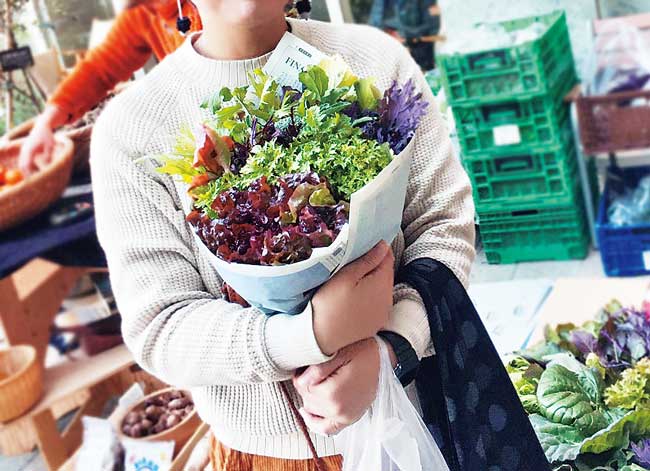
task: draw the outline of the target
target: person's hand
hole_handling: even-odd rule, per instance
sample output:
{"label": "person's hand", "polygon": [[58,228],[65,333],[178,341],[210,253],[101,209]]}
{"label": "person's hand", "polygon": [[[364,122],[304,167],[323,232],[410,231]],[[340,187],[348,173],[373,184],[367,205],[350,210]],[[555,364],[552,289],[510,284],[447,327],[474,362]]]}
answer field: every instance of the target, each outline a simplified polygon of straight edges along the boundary
{"label": "person's hand", "polygon": [[42,167],[51,161],[52,156],[55,146],[54,130],[65,123],[68,115],[56,106],[51,104],[46,106],[42,114],[38,116],[32,129],[29,135],[25,140],[21,148],[19,159],[19,167],[23,172],[27,174]]}
{"label": "person's hand", "polygon": [[393,29],[390,29],[386,31],[388,34],[401,43],[405,43],[406,42],[405,38],[400,35],[398,31]]}
{"label": "person's hand", "polygon": [[341,349],[333,359],[325,363],[308,367],[303,373],[293,378],[293,384],[303,401],[303,406],[299,411],[311,431],[332,436],[360,419],[375,399],[378,383],[380,363],[379,349],[375,339],[369,338],[353,344]]}
{"label": "person's hand", "polygon": [[392,298],[394,259],[390,246],[382,241],[364,256],[344,268],[320,288],[312,300],[313,326],[317,342],[323,353],[329,355],[348,345],[373,336],[387,324],[390,311],[392,307]]}

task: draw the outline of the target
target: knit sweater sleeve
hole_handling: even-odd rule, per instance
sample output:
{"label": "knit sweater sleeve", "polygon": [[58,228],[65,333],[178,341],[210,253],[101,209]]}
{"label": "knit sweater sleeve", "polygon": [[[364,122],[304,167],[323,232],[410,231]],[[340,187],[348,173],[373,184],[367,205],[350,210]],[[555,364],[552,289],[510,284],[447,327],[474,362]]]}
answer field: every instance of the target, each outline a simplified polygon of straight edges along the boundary
{"label": "knit sweater sleeve", "polygon": [[[469,180],[459,160],[453,153],[447,127],[440,113],[435,99],[419,67],[404,48],[392,39],[387,38],[400,57],[397,80],[400,84],[413,79],[429,105],[414,138],[414,150],[402,222],[405,250],[400,264],[405,265],[419,258],[431,258],[448,266],[466,287],[468,283],[469,273],[474,256],[474,209]],[[388,328],[408,339],[420,357],[427,356],[433,353],[426,310],[417,290],[403,284],[394,288],[394,307]]]}
{"label": "knit sweater sleeve", "polygon": [[130,119],[129,103],[134,98],[128,94],[111,103],[96,124],[92,139],[91,155],[98,236],[107,256],[113,288],[122,317],[122,327],[125,343],[141,366],[166,382],[185,387],[271,382],[288,379],[296,368],[326,361],[315,339],[310,309],[297,316],[267,316],[255,308],[243,308],[221,298],[220,279],[201,275],[205,267],[187,224],[171,179],[156,173],[151,163],[141,161],[133,143],[147,140],[149,132],[138,131],[136,125],[155,126],[156,122]]}
{"label": "knit sweater sleeve", "polygon": [[405,240],[405,250],[402,262],[405,265],[419,258],[430,258],[446,264],[464,285],[468,285],[470,268],[475,255],[474,244],[475,240],[474,209],[470,183],[458,157],[453,153],[447,125],[442,118],[435,99],[418,66],[410,57],[405,57],[403,65],[400,69],[405,75],[399,78],[400,82],[410,79],[414,80],[421,90],[429,105],[414,138],[414,157],[412,162],[402,223]]}
{"label": "knit sweater sleeve", "polygon": [[127,10],[119,15],[103,43],[91,50],[83,60],[79,62],[71,74],[61,84],[48,102],[57,106],[70,116],[69,122],[79,118],[99,103],[117,84],[130,78],[134,72],[143,67],[153,53],[142,33],[148,26],[142,8],[133,8]]}

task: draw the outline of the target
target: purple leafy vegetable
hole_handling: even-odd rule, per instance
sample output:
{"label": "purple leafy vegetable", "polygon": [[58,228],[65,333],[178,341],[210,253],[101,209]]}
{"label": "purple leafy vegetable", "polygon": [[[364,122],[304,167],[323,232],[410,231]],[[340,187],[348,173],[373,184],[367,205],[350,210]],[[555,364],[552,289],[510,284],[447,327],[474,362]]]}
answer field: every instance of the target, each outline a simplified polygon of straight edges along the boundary
{"label": "purple leafy vegetable", "polygon": [[630,448],[634,454],[636,463],[641,466],[646,468],[650,468],[650,439],[646,439],[636,443],[630,443]]}
{"label": "purple leafy vegetable", "polygon": [[634,364],[640,359],[650,354],[650,319],[646,313],[629,309],[622,309],[612,314],[608,314],[605,322],[599,332],[597,338],[589,332],[579,330],[572,332],[572,342],[584,357],[592,352],[598,355],[602,365],[611,368],[624,368]]}
{"label": "purple leafy vegetable", "polygon": [[388,142],[395,153],[399,154],[406,146],[415,133],[421,118],[425,114],[428,104],[422,97],[422,93],[417,93],[413,80],[409,80],[402,89],[395,81],[385,93],[378,107],[379,117],[374,126],[369,126],[364,132],[372,131],[372,134],[366,137],[375,139],[381,143]]}

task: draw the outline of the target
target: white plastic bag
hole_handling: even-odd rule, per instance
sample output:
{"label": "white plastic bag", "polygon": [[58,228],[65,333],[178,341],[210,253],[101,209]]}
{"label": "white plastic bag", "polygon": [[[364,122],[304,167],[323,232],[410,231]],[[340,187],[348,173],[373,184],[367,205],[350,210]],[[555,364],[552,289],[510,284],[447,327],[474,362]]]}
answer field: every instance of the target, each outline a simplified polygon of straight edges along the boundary
{"label": "white plastic bag", "polygon": [[377,394],[375,400],[368,411],[358,422],[347,428],[336,436],[337,448],[343,451],[343,471],[448,471],[448,467],[436,443],[393,372],[387,348],[383,340],[376,338],[380,352],[380,370]]}
{"label": "white plastic bag", "polygon": [[650,47],[650,35],[624,19],[614,19],[608,21],[607,28],[596,35],[583,63],[582,70],[583,85],[588,95],[602,95],[615,91],[648,89],[650,81],[647,81],[647,76],[650,72],[650,55],[647,51]]}

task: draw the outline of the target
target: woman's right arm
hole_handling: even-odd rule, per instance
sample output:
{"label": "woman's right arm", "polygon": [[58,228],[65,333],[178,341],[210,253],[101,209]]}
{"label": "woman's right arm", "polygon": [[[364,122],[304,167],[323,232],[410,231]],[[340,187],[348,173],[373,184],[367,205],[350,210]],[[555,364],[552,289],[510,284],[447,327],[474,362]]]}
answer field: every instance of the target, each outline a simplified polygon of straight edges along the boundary
{"label": "woman's right arm", "polygon": [[[54,147],[54,131],[59,127],[77,120],[103,100],[118,83],[128,80],[136,71],[145,65],[152,53],[151,48],[142,34],[142,29],[146,27],[141,7],[126,10],[119,15],[104,41],[98,46],[90,51],[84,59],[79,62],[67,78],[59,85],[50,98],[44,112],[37,117],[33,128],[21,149],[19,166],[26,171],[31,171],[50,161]],[[43,161],[37,163],[38,158]]]}
{"label": "woman's right arm", "polygon": [[78,63],[73,71],[59,86],[50,99],[48,103],[56,106],[67,114],[65,122],[72,122],[81,117],[106,97],[107,93],[114,89],[117,84],[130,79],[134,73],[146,64],[152,54],[152,49],[143,33],[143,29],[149,25],[144,8],[131,8],[119,14],[103,42],[88,52],[85,58]]}
{"label": "woman's right arm", "polygon": [[392,272],[392,255],[387,247],[381,246],[330,281],[305,312],[296,316],[280,315],[268,317],[256,308],[244,308],[221,299],[220,280],[207,281],[202,278],[199,268],[212,269],[198,254],[183,211],[173,197],[174,191],[170,178],[157,174],[150,163],[136,163],[125,147],[124,117],[109,108],[96,124],[91,143],[92,168],[98,237],[106,253],[114,292],[122,318],[122,328],[125,342],[141,366],[166,382],[184,387],[288,380],[297,368],[326,361],[332,353],[350,343],[373,335],[385,325],[391,302]]}

